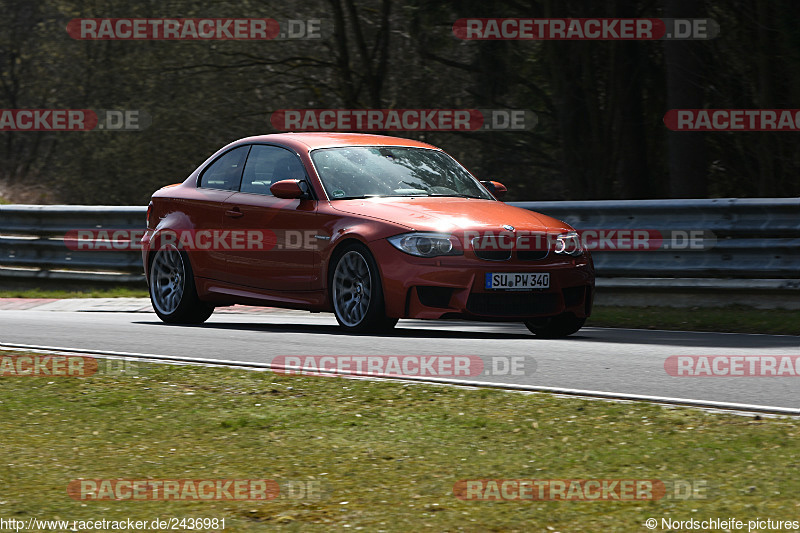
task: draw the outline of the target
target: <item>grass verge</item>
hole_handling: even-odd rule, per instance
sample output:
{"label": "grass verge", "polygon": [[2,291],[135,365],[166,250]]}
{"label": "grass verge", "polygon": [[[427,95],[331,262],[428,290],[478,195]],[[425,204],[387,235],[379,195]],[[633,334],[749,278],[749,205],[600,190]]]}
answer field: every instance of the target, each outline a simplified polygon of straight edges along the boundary
{"label": "grass verge", "polygon": [[[229,369],[136,363],[136,372],[99,374],[85,378],[0,377],[2,452],[0,511],[5,518],[144,520],[191,517],[225,518],[225,531],[262,531],[265,525],[288,531],[339,529],[381,531],[641,531],[647,518],[685,520],[719,517],[797,519],[799,483],[798,420],[756,418],[637,403],[615,403],[531,394],[325,377],[293,376]],[[320,481],[324,490],[320,499],[280,498],[268,502],[76,501],[67,496],[67,483],[76,478],[97,479],[260,479]],[[643,501],[461,501],[453,496],[453,486],[459,480],[480,478],[541,479],[655,479],[707,484],[702,499]]]}
{"label": "grass verge", "polygon": [[700,331],[777,334],[800,335],[800,310],[785,310],[781,309],[765,310],[739,306],[733,306],[721,308],[704,308],[624,307],[596,306],[588,322],[587,326],[616,327],[646,329],[663,329]]}
{"label": "grass verge", "polygon": [[143,289],[124,287],[94,288],[87,287],[86,288],[63,290],[57,290],[37,288],[0,288],[0,298],[53,298],[57,299],[72,298],[111,298],[124,297],[147,298],[148,294],[147,288]]}

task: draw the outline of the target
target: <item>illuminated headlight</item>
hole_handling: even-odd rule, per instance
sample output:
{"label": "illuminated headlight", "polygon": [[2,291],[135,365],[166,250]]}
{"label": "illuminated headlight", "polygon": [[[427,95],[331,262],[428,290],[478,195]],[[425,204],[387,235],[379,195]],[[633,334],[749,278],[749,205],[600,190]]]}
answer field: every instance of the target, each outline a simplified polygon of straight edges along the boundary
{"label": "illuminated headlight", "polygon": [[575,231],[561,234],[556,237],[554,250],[556,254],[566,254],[574,256],[580,256],[584,251],[579,234]]}
{"label": "illuminated headlight", "polygon": [[402,234],[388,238],[388,240],[393,246],[402,251],[415,256],[424,257],[432,257],[452,255],[462,255],[463,252],[459,249],[454,247],[451,235],[431,233],[424,233],[423,232]]}

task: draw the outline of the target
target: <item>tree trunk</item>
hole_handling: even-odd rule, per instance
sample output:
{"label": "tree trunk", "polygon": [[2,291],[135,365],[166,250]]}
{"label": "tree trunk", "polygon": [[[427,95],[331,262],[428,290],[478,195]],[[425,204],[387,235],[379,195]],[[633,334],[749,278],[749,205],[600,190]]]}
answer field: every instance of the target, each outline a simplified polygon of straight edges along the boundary
{"label": "tree trunk", "polygon": [[[668,41],[664,41],[664,55],[666,66],[667,98],[667,109],[696,109],[704,107],[703,73],[705,65],[701,55],[704,44],[702,41]],[[670,196],[674,198],[705,198],[708,193],[707,159],[703,132],[678,132],[668,131],[667,135]],[[702,17],[705,11],[702,0],[664,0],[665,18],[691,18]]]}

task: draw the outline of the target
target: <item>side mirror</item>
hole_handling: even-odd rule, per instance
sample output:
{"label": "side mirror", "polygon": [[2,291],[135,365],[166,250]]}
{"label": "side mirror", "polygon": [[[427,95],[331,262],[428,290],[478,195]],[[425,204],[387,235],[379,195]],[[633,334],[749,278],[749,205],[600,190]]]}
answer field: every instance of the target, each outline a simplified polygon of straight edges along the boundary
{"label": "side mirror", "polygon": [[502,183],[495,181],[481,181],[481,184],[485,186],[498,200],[501,200],[503,196],[507,193],[507,189]]}
{"label": "side mirror", "polygon": [[278,198],[289,199],[299,199],[308,198],[307,184],[301,180],[289,179],[287,180],[281,180],[274,183],[270,186],[270,190],[273,195]]}

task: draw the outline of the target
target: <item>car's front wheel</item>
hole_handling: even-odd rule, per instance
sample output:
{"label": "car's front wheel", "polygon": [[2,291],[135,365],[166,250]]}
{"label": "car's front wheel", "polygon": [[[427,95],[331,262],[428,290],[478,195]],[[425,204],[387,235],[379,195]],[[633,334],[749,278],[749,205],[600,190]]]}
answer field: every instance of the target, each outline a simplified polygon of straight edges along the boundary
{"label": "car's front wheel", "polygon": [[530,320],[525,322],[526,327],[537,337],[550,339],[561,338],[571,335],[581,329],[585,323],[586,318],[579,318],[571,313],[565,313],[560,315],[543,319]]}
{"label": "car's front wheel", "polygon": [[330,287],[334,313],[339,324],[346,329],[355,332],[377,332],[391,329],[399,320],[385,316],[384,297],[378,267],[372,255],[364,245],[352,244],[343,249],[335,258],[331,272]]}
{"label": "car's front wheel", "polygon": [[156,252],[151,263],[149,281],[149,290],[151,302],[156,313],[163,322],[174,324],[200,324],[206,321],[214,311],[214,306],[202,301],[198,298],[193,274],[187,254],[177,249],[173,246],[169,246]]}

